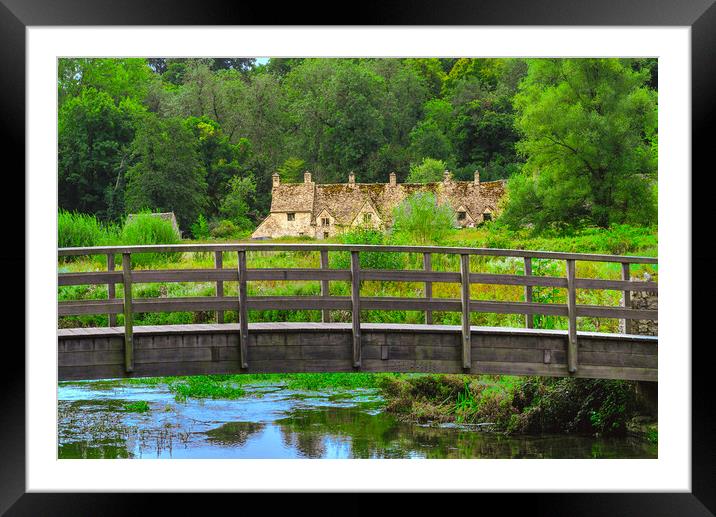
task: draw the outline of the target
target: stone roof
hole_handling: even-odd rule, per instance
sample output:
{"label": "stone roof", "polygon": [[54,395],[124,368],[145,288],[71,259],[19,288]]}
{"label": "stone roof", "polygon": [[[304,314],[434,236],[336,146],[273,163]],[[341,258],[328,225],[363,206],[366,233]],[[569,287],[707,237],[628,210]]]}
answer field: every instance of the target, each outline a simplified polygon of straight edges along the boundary
{"label": "stone roof", "polygon": [[315,187],[315,183],[295,183],[293,184],[282,184],[274,186],[272,190],[271,212],[313,212],[314,208]]}
{"label": "stone roof", "polygon": [[367,201],[378,211],[381,218],[385,221],[391,220],[393,209],[411,194],[418,192],[433,192],[440,204],[447,203],[455,210],[462,206],[474,217],[487,211],[495,212],[500,198],[504,195],[505,180],[477,183],[473,181],[455,181],[450,178],[440,182],[421,184],[385,184],[369,183],[328,184],[302,183],[273,185],[271,212],[311,212],[313,223],[324,208],[336,219],[338,225],[349,225]]}

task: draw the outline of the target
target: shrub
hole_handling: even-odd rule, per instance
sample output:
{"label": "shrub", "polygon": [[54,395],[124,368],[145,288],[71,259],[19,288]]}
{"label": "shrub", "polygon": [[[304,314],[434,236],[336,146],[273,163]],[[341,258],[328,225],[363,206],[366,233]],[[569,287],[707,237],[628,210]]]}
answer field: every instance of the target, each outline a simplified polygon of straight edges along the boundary
{"label": "shrub", "polygon": [[223,239],[236,238],[243,238],[247,231],[240,228],[233,222],[229,220],[221,220],[215,227],[211,229],[210,233],[213,238]]}
{"label": "shrub", "polygon": [[[398,253],[376,252],[367,252],[359,254],[360,264],[360,268],[371,269],[388,269],[393,270],[405,268],[406,258],[403,254]],[[350,232],[343,233],[341,236],[341,242],[345,244],[366,244],[377,245],[386,244],[385,235],[380,231],[371,229],[361,228]],[[345,252],[340,252],[335,254],[335,267],[342,269],[350,269],[350,254]]]}
{"label": "shrub", "polygon": [[445,170],[448,168],[444,161],[430,158],[426,158],[419,164],[411,165],[407,181],[409,183],[428,183],[441,181]]}
{"label": "shrub", "polygon": [[453,209],[447,204],[438,204],[436,196],[429,192],[417,192],[407,198],[394,209],[394,223],[393,230],[397,237],[403,239],[409,239],[411,244],[427,245],[439,242],[455,226]]}
{"label": "shrub", "polygon": [[200,239],[204,240],[209,238],[209,227],[205,217],[201,213],[195,223],[191,225],[191,229],[192,235],[195,239]]}
{"label": "shrub", "polygon": [[[126,221],[119,236],[119,245],[143,245],[176,244],[180,242],[180,238],[175,231],[170,221],[154,216],[149,212],[141,212],[131,219]],[[180,260],[181,253],[143,253],[132,255],[132,261],[134,265],[149,265],[155,263],[163,263]]]}

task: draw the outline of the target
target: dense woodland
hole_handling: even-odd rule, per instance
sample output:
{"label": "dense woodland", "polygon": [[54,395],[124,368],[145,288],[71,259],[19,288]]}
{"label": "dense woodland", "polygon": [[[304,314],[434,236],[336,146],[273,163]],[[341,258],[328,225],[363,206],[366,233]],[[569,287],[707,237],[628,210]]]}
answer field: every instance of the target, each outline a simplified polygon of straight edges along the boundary
{"label": "dense woodland", "polygon": [[386,182],[390,171],[396,171],[399,181],[431,181],[439,179],[446,167],[459,179],[470,179],[478,168],[483,181],[508,178],[508,195],[500,224],[540,229],[621,224],[648,225],[656,222],[657,122],[657,59],[271,59],[260,65],[253,59],[131,59],[60,59],[58,66],[58,124],[59,208],[95,216],[102,221],[119,222],[129,213],[145,210],[174,211],[183,231],[229,221],[237,228],[251,228],[269,211],[272,174],[277,170],[285,182],[301,181],[303,170],[310,170],[316,182],[345,182],[349,171],[354,171],[358,182]]}

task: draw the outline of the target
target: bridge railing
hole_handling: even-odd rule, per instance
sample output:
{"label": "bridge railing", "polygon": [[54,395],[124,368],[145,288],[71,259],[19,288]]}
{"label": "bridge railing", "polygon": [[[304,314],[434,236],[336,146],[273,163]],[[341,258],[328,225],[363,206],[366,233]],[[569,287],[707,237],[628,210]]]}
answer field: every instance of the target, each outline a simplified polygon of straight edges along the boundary
{"label": "bridge railing", "polygon": [[[217,322],[223,322],[223,311],[238,311],[241,368],[247,368],[248,310],[320,310],[324,322],[330,321],[330,310],[343,309],[351,312],[354,368],[361,366],[361,310],[403,310],[424,311],[426,324],[432,323],[432,311],[461,312],[463,369],[469,370],[471,363],[470,313],[525,314],[525,326],[532,328],[535,314],[567,317],[568,323],[567,364],[571,374],[578,368],[577,317],[615,318],[625,320],[625,333],[630,333],[630,320],[658,320],[658,311],[630,308],[631,291],[659,291],[656,281],[632,281],[629,273],[631,264],[658,264],[658,259],[649,257],[625,256],[482,248],[321,244],[203,244],[61,248],[57,256],[107,255],[107,272],[58,273],[58,286],[91,284],[108,286],[108,299],[58,302],[58,316],[109,314],[110,326],[116,326],[116,314],[124,314],[125,366],[128,372],[133,371],[133,313],[142,312],[217,311]],[[213,269],[132,270],[132,253],[212,252],[215,257]],[[216,296],[132,299],[132,284],[155,282],[216,282]],[[247,268],[247,252],[320,252],[320,268]],[[288,281],[321,281],[321,296],[247,296],[247,282],[267,280]],[[360,254],[368,252],[423,254],[423,270],[361,269]],[[360,295],[361,281],[423,282],[425,297],[368,297]],[[470,256],[507,257],[523,258],[524,275],[470,272]],[[524,287],[525,302],[480,300],[471,299],[470,287],[473,283]],[[576,261],[621,263],[621,280],[576,277]],[[623,291],[621,307],[576,304],[576,289]],[[566,262],[566,276],[535,276],[532,270],[532,259],[547,259]],[[565,288],[567,292],[567,304],[533,302],[533,287]],[[432,267],[433,254],[458,255],[460,262],[459,272],[434,271]],[[460,283],[460,298],[435,298],[432,294],[433,283]],[[350,253],[350,267],[346,269],[329,269],[329,252]],[[350,281],[350,296],[331,296],[328,286],[331,281]],[[238,282],[238,296],[225,296],[223,286],[225,281]],[[237,253],[237,268],[223,268],[224,253]],[[122,270],[115,270],[115,255],[122,255]],[[124,298],[116,298],[116,284],[123,284]]]}

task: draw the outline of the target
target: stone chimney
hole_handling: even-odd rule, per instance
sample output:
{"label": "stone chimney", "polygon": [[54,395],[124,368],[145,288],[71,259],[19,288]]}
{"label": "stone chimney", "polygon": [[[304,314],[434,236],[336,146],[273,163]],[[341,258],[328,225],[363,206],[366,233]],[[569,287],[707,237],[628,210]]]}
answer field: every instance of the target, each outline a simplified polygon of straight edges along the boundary
{"label": "stone chimney", "polygon": [[306,171],[304,173],[304,183],[308,184],[312,183],[311,174],[310,172]]}
{"label": "stone chimney", "polygon": [[355,186],[355,176],[354,172],[350,172],[348,176],[348,184],[351,186]]}
{"label": "stone chimney", "polygon": [[272,185],[274,188],[279,186],[280,184],[280,177],[278,173],[276,172],[275,171],[272,175]]}
{"label": "stone chimney", "polygon": [[448,183],[449,182],[451,178],[451,174],[450,171],[446,170],[444,172],[443,182],[446,183]]}
{"label": "stone chimney", "polygon": [[479,170],[475,170],[474,175],[474,183],[475,185],[479,185],[480,183],[480,175]]}
{"label": "stone chimney", "polygon": [[397,184],[397,177],[395,172],[391,172],[389,176],[389,182],[390,186],[396,186]]}

